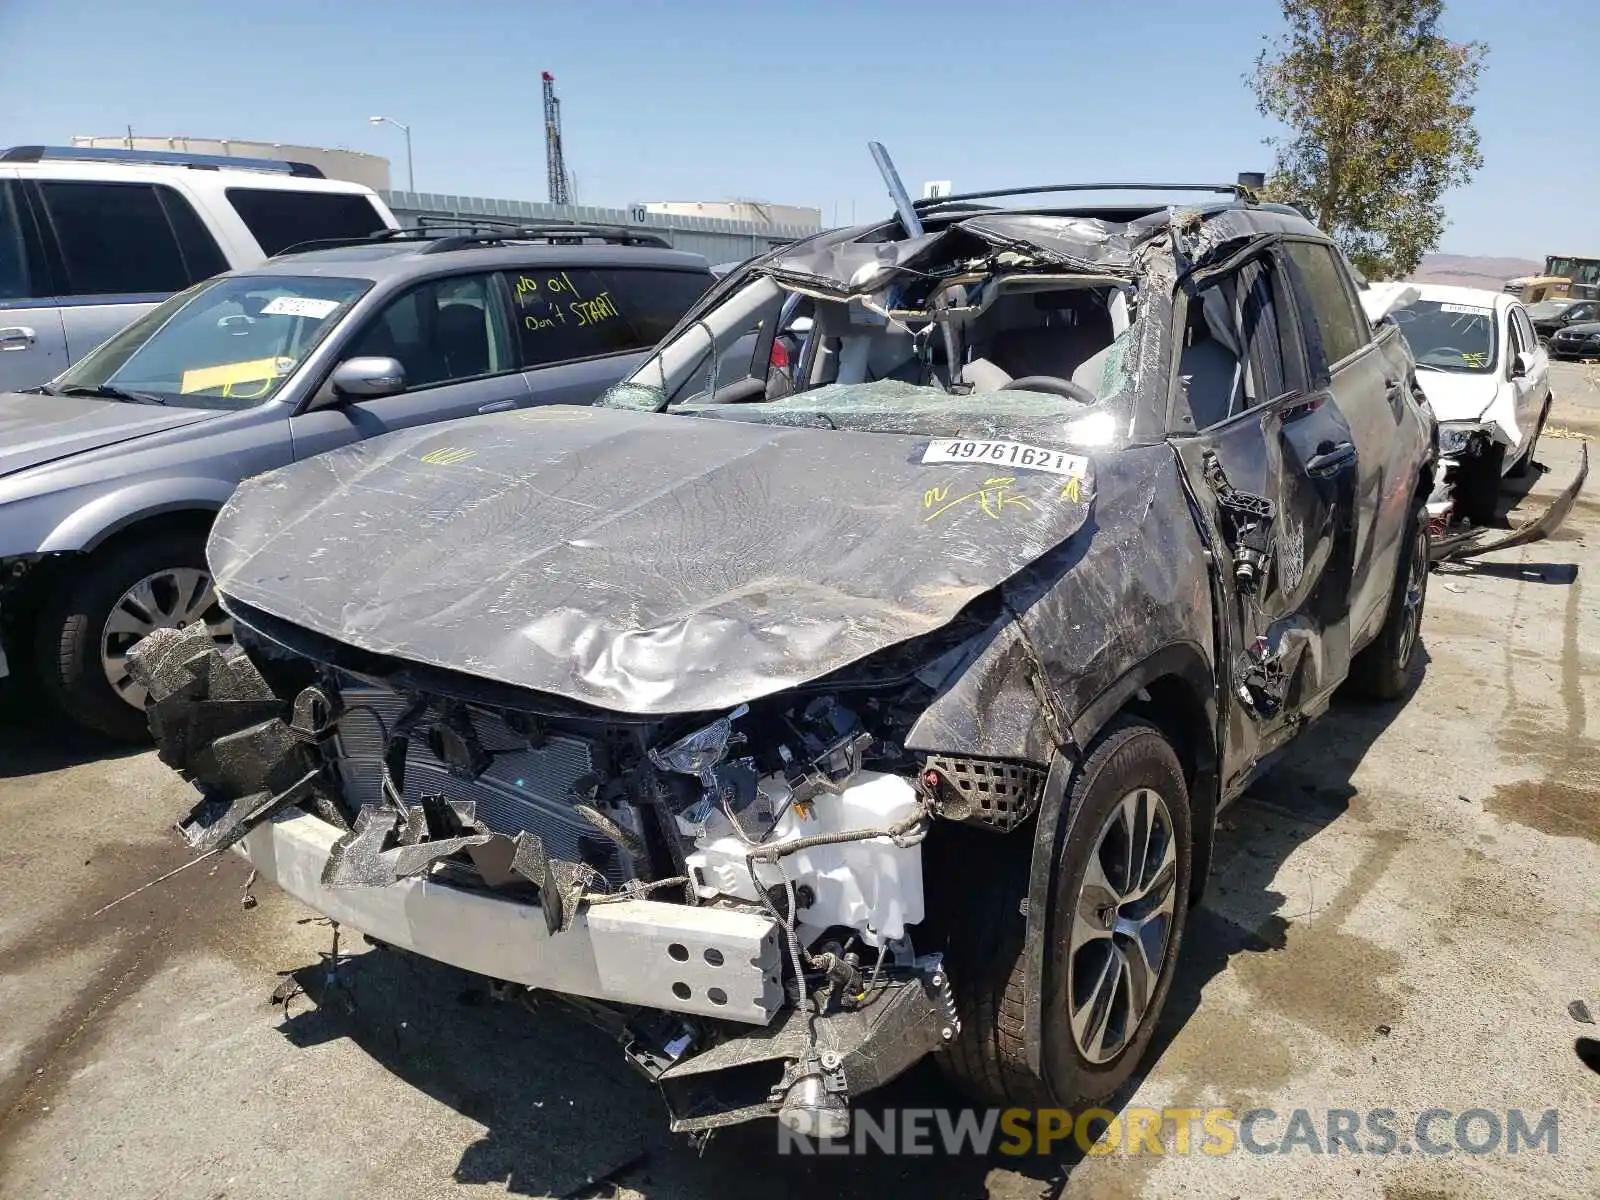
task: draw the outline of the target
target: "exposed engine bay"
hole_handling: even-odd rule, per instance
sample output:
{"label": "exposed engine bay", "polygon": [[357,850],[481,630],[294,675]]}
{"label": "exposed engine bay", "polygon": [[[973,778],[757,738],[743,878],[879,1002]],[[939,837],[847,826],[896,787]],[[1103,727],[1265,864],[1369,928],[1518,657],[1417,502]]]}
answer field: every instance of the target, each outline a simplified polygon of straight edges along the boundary
{"label": "exposed engine bay", "polygon": [[[911,936],[925,915],[921,844],[935,815],[1009,828],[1037,798],[1044,774],[1025,765],[963,761],[908,752],[902,740],[929,688],[915,681],[898,690],[773,696],[696,725],[680,720],[601,721],[581,715],[487,707],[444,696],[402,692],[330,669],[287,695],[309,666],[215,647],[201,627],[155,634],[138,647],[134,668],[150,689],[152,726],[163,759],[198,782],[205,796],[182,827],[197,851],[227,849],[284,814],[301,809],[338,830],[318,882],[328,890],[385,889],[407,879],[527,904],[553,940],[589,938],[597,961],[624,982],[593,989],[591,1013],[615,1025],[632,1061],[662,1085],[679,1128],[690,1130],[772,1113],[794,1092],[803,1102],[796,1128],[846,1112],[847,1089],[876,1087],[958,1030],[953,994],[938,955],[918,955]],[[779,1025],[745,1050],[768,1068],[751,1093],[726,1099],[726,1069],[739,1064],[742,1034],[777,1017]],[[622,932],[607,924],[648,899],[651,912]]]}

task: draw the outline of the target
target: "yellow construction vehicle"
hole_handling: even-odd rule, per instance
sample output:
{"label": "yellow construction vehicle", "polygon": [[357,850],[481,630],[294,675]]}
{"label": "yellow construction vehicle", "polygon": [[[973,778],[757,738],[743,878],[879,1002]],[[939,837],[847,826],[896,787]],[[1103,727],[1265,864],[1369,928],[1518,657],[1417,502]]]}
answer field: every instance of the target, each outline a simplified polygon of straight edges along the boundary
{"label": "yellow construction vehicle", "polygon": [[1503,289],[1529,305],[1543,300],[1569,297],[1585,299],[1600,298],[1600,258],[1560,255],[1546,257],[1543,275],[1521,277],[1507,281]]}

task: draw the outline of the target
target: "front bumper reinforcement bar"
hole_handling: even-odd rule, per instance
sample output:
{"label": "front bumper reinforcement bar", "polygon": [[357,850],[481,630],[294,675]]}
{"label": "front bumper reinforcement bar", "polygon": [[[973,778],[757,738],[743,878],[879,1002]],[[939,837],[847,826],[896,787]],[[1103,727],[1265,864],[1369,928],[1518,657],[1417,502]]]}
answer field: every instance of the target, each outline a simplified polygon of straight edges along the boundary
{"label": "front bumper reinforcement bar", "polygon": [[321,882],[330,853],[345,832],[314,815],[293,809],[257,825],[234,846],[267,879],[330,919],[389,945],[489,977],[548,991],[766,1026],[784,1005],[778,923],[768,915],[643,900],[628,900],[586,906],[567,932],[552,935],[537,903],[507,899],[417,875],[374,888],[329,888]]}

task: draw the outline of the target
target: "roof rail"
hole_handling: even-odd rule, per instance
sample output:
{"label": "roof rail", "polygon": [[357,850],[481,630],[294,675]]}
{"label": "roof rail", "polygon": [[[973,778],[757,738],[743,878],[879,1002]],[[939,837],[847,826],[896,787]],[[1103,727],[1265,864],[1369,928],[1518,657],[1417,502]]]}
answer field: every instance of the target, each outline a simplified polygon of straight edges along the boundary
{"label": "roof rail", "polygon": [[542,238],[573,240],[586,237],[612,242],[616,244],[672,248],[662,235],[627,227],[597,224],[562,222],[542,223],[534,221],[482,216],[446,216],[422,213],[417,220],[417,227],[426,229],[451,228],[467,230],[470,235],[483,235],[516,240],[535,240]]}
{"label": "roof rail", "polygon": [[1223,184],[1122,182],[1088,183],[1048,185],[978,191],[914,200],[913,207],[920,212],[934,210],[947,205],[956,205],[965,202],[1005,197],[1067,192],[1104,191],[1193,191],[1233,195],[1240,199],[1248,199],[1248,188],[1241,183]]}
{"label": "roof rail", "polygon": [[[515,242],[546,240],[556,244],[575,244],[587,238],[605,241],[612,244],[670,249],[670,242],[658,235],[618,227],[591,225],[564,225],[535,226],[489,218],[456,219],[424,215],[415,226],[377,230],[365,236],[312,239],[288,246],[273,257],[318,250],[341,248],[385,242],[422,242],[420,253],[434,254],[461,249]],[[462,234],[445,234],[438,231],[446,229],[464,229],[470,231]],[[481,225],[505,226],[481,232],[473,232]]]}
{"label": "roof rail", "polygon": [[439,237],[422,248],[421,253],[441,253],[473,246],[529,241],[547,241],[553,244],[576,244],[586,240],[594,240],[617,245],[671,249],[671,243],[660,235],[617,226],[578,224],[533,225],[494,219],[471,218],[462,222],[462,227],[470,228],[480,225],[487,227],[485,231]]}
{"label": "roof rail", "polygon": [[315,250],[338,248],[359,245],[364,245],[393,240],[420,240],[426,231],[415,227],[382,228],[363,236],[317,238],[291,244],[271,257],[276,257]]}
{"label": "roof rail", "polygon": [[315,165],[294,161],[168,151],[68,146],[60,147],[30,145],[9,148],[0,153],[0,162],[87,161],[143,165],[168,165],[200,170],[231,169],[285,174],[305,178],[325,178],[324,172]]}

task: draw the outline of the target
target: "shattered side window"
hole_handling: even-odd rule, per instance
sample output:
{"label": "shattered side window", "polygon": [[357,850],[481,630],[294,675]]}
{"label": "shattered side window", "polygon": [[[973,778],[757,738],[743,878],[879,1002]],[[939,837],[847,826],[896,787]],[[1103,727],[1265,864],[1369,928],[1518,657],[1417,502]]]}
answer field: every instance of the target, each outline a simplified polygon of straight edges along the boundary
{"label": "shattered side window", "polygon": [[[609,392],[597,402],[604,406],[638,408],[646,405],[644,394],[630,389],[633,385],[658,390],[672,405],[718,392],[727,400],[761,395],[765,371],[757,372],[754,353],[767,322],[776,318],[786,295],[770,279],[760,278],[724,296],[673,337],[661,343],[623,383],[630,387]],[[659,401],[649,407],[662,407]]]}
{"label": "shattered side window", "polygon": [[1280,276],[1273,270],[1270,256],[1249,260],[1232,273],[1199,289],[1188,301],[1186,322],[1179,343],[1179,389],[1174,428],[1177,432],[1201,431],[1231,419],[1245,410],[1269,403],[1301,387],[1302,362],[1283,319],[1284,303]]}
{"label": "shattered side window", "polygon": [[612,386],[595,401],[595,407],[613,408],[633,411],[654,412],[664,407],[667,401],[667,393],[659,387],[628,381],[624,381]]}
{"label": "shattered side window", "polygon": [[1132,387],[1134,380],[1134,352],[1142,332],[1140,320],[1134,320],[1107,348],[1098,370],[1083,382],[1103,401],[1110,399]]}

